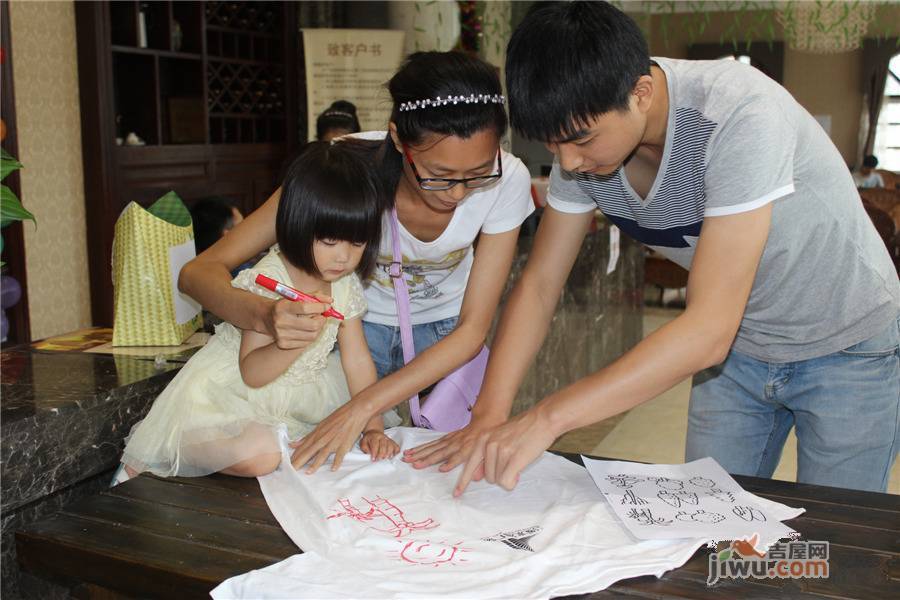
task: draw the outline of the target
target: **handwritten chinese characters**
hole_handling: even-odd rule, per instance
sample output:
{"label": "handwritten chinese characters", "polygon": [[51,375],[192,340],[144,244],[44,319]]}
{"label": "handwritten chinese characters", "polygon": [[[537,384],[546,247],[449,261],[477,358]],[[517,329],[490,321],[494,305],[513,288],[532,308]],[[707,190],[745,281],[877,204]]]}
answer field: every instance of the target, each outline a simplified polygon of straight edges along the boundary
{"label": "handwritten chinese characters", "polygon": [[694,537],[719,540],[739,539],[757,533],[761,539],[771,542],[789,536],[793,531],[779,521],[788,513],[781,511],[779,517],[769,512],[779,506],[746,492],[711,457],[683,465],[647,465],[619,462],[584,459],[585,464],[598,487],[604,494],[611,508],[632,534],[639,539],[669,539]]}

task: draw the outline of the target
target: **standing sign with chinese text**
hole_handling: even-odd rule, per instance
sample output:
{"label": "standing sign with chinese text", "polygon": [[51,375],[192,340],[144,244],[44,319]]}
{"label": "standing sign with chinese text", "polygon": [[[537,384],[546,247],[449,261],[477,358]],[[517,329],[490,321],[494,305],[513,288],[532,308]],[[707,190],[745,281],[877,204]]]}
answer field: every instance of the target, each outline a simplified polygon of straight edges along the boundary
{"label": "standing sign with chinese text", "polygon": [[403,58],[404,31],[390,30],[330,29],[303,29],[306,76],[308,121],[308,140],[315,139],[315,118],[336,100],[347,100],[355,104],[362,130],[386,130],[392,104],[384,85],[398,68]]}

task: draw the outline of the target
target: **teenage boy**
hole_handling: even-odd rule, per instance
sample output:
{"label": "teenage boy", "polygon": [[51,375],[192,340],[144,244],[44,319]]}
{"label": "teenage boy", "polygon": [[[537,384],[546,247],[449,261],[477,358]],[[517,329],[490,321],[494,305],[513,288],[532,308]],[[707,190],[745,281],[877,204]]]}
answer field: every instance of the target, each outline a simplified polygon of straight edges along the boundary
{"label": "teenage boy", "polygon": [[482,476],[511,490],[519,472],[563,433],[615,415],[660,394],[688,376],[694,378],[689,412],[686,461],[712,455],[729,472],[770,478],[792,425],[798,437],[798,482],[884,492],[897,450],[900,425],[900,285],[890,257],[863,209],[851,175],[826,133],[786,90],[754,68],[735,61],[693,61],[650,58],[642,32],[628,16],[606,3],[574,2],[540,5],[527,16],[510,41],[506,68],[512,126],[529,138],[543,140],[556,155],[545,212],[527,266],[502,315],[480,400],[507,412],[541,343],[595,207],[624,232],[690,270],[686,311],[607,367],[548,396],[530,410],[481,435],[471,447],[456,492],[461,494],[470,480]]}

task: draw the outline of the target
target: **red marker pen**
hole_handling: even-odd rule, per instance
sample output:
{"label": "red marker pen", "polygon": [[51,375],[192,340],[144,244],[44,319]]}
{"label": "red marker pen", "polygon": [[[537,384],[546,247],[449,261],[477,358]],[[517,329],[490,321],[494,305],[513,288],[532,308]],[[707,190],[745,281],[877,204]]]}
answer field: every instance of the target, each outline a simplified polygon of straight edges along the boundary
{"label": "red marker pen", "polygon": [[[255,279],[255,283],[260,286],[277,293],[287,299],[295,302],[324,303],[323,301],[313,296],[306,294],[266,276],[259,273]],[[344,320],[344,316],[333,308],[330,307],[321,314],[327,317],[332,317],[339,320]]]}

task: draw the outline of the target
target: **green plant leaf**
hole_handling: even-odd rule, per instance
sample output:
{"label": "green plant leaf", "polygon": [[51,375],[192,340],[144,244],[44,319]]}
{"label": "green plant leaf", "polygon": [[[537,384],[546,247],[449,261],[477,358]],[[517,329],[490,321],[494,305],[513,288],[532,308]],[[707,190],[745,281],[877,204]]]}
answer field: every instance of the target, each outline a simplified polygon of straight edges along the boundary
{"label": "green plant leaf", "polygon": [[687,31],[689,38],[689,44],[694,44],[696,37],[695,31],[692,25],[693,25],[690,14],[687,14],[681,18],[681,27],[682,31]]}
{"label": "green plant leaf", "polygon": [[16,170],[23,168],[23,165],[20,163],[7,152],[2,149],[2,155],[0,155],[0,180],[5,179],[8,175]]}
{"label": "green plant leaf", "polygon": [[0,187],[0,220],[4,226],[14,221],[30,220],[36,224],[34,217],[31,213],[24,208],[18,199],[9,187],[4,185]]}

